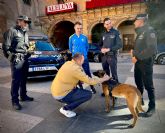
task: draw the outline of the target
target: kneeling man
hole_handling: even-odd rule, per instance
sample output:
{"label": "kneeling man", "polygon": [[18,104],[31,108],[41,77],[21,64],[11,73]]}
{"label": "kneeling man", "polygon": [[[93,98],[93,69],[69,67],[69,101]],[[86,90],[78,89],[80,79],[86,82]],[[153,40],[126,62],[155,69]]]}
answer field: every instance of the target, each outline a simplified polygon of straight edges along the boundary
{"label": "kneeling man", "polygon": [[74,55],[71,61],[67,61],[59,70],[54,80],[53,81],[51,88],[51,92],[54,98],[59,101],[63,103],[66,103],[65,106],[60,109],[60,112],[67,117],[72,117],[76,116],[76,113],[72,111],[74,109],[80,105],[81,104],[89,100],[92,96],[92,92],[88,90],[82,89],[78,89],[80,88],[76,87],[79,81],[81,81],[90,85],[94,85],[109,80],[109,76],[106,75],[102,78],[92,78],[85,74],[84,69],[83,71],[82,65],[84,61],[84,56],[78,53]]}

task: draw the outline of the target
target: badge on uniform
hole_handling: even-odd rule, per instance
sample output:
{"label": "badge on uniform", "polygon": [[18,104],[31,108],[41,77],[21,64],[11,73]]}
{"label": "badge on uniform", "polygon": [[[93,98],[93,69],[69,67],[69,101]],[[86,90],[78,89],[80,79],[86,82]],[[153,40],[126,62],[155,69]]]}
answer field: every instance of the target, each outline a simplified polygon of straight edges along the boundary
{"label": "badge on uniform", "polygon": [[105,39],[104,35],[102,39],[105,40]]}
{"label": "badge on uniform", "polygon": [[22,37],[22,35],[19,31],[17,34],[18,37]]}
{"label": "badge on uniform", "polygon": [[144,35],[142,34],[137,38],[142,39],[144,38]]}
{"label": "badge on uniform", "polygon": [[110,38],[115,38],[115,35],[110,35]]}
{"label": "badge on uniform", "polygon": [[151,38],[155,38],[155,33],[151,33],[150,36]]}

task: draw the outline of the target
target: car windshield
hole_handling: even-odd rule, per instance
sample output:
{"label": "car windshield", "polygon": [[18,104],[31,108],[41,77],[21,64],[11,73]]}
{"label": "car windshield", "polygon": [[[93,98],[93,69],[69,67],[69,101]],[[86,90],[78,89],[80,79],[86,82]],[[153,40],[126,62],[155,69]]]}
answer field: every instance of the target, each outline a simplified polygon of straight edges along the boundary
{"label": "car windshield", "polygon": [[42,41],[37,41],[36,44],[36,50],[39,51],[55,51],[55,49],[51,43]]}
{"label": "car windshield", "polygon": [[100,48],[96,45],[98,44],[89,44],[89,49],[98,49]]}

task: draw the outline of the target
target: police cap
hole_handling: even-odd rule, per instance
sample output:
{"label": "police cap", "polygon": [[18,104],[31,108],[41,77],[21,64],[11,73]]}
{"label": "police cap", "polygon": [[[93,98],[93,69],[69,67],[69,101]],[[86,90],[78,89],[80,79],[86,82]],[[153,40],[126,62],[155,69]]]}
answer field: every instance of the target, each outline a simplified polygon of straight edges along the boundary
{"label": "police cap", "polygon": [[136,15],[135,20],[148,20],[148,14],[137,14],[137,17]]}
{"label": "police cap", "polygon": [[23,20],[28,23],[30,24],[31,23],[31,19],[26,16],[27,15],[22,15],[18,16],[17,20]]}

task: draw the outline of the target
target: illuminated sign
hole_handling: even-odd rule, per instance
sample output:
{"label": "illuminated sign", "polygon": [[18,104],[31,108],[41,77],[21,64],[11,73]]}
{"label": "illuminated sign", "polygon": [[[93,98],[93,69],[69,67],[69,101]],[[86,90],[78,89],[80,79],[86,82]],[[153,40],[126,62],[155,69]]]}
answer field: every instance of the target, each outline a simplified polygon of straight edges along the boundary
{"label": "illuminated sign", "polygon": [[52,14],[60,13],[63,12],[67,12],[76,11],[77,7],[76,6],[73,2],[68,2],[68,3],[53,5],[47,6],[46,9],[46,13],[47,15]]}

